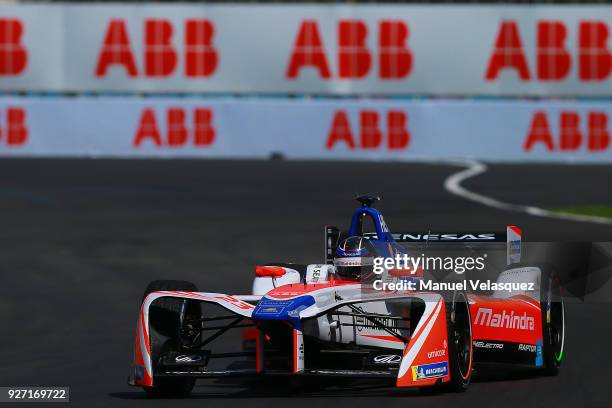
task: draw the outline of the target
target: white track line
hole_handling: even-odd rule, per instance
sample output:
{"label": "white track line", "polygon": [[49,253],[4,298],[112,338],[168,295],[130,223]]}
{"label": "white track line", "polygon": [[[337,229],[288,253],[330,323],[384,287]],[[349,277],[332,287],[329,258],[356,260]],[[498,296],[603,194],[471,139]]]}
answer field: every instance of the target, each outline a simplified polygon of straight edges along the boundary
{"label": "white track line", "polygon": [[612,225],[612,219],[603,217],[555,212],[540,208],[531,206],[507,203],[498,200],[484,195],[472,192],[461,186],[463,181],[481,174],[487,171],[487,166],[481,162],[473,161],[467,161],[463,162],[453,162],[449,164],[462,166],[467,168],[446,178],[444,182],[444,188],[450,193],[486,206],[507,211],[516,211],[525,213],[535,216],[582,222],[588,222],[601,224]]}

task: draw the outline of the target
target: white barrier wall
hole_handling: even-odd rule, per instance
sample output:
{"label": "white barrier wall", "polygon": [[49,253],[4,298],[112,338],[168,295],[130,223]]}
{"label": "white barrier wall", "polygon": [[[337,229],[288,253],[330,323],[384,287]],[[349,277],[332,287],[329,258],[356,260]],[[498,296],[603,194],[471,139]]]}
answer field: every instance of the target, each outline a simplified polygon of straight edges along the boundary
{"label": "white barrier wall", "polygon": [[312,159],[374,159],[397,160],[479,159],[489,161],[545,161],[612,162],[609,119],[612,114],[612,102],[564,102],[424,100],[415,101],[272,99],[244,98],[169,98],[84,97],[72,98],[5,98],[0,98],[0,156],[81,157],[220,157],[264,158],[278,152],[289,158]]}
{"label": "white barrier wall", "polygon": [[112,91],[169,91],[204,92],[365,94],[522,95],[610,95],[612,91],[612,56],[608,43],[612,18],[612,8],[605,6],[381,5],[257,5],[157,4],[97,4],[65,5],[0,5],[0,90]]}

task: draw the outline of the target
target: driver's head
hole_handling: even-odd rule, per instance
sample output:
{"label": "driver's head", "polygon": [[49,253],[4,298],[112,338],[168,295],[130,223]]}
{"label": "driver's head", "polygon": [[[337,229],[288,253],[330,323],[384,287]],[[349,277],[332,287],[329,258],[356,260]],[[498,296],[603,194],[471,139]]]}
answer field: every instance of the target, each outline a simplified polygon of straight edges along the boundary
{"label": "driver's head", "polygon": [[375,255],[375,251],[373,245],[365,238],[358,236],[353,236],[342,240],[336,249],[334,261],[338,275],[342,278],[352,280],[360,280],[369,279],[373,274],[373,259]]}

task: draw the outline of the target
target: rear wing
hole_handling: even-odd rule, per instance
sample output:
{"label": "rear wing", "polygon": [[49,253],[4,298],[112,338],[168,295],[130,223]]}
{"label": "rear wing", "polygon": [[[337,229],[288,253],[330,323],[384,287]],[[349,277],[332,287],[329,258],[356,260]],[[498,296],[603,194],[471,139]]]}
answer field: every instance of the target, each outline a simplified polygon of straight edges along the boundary
{"label": "rear wing", "polygon": [[[428,245],[462,243],[471,244],[496,244],[504,243],[506,246],[506,261],[508,265],[520,262],[521,258],[521,251],[522,231],[517,226],[507,226],[505,232],[466,232],[438,233],[426,232],[392,233],[394,240],[398,243],[420,243]],[[337,227],[331,226],[325,226],[325,259],[328,264],[333,262],[335,249],[341,239],[345,236]],[[364,237],[368,239],[377,239],[377,233],[364,233]]]}

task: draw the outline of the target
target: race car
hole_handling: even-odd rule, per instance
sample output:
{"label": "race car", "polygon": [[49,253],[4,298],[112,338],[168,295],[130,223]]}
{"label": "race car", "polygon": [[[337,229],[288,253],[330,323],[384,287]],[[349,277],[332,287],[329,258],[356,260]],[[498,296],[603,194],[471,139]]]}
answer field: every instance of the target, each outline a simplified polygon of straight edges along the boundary
{"label": "race car", "polygon": [[[380,379],[400,387],[417,387],[422,390],[466,391],[476,364],[483,363],[506,363],[531,367],[551,376],[557,374],[563,358],[565,318],[560,286],[552,267],[544,264],[520,264],[522,230],[511,225],[502,233],[391,233],[380,211],[373,206],[378,196],[358,196],[360,206],[353,212],[349,229],[345,233],[335,227],[325,226],[325,261],[307,265],[280,263],[256,266],[252,294],[232,295],[199,291],[193,283],[173,280],[151,282],[145,290],[139,312],[134,345],[133,373],[128,379],[128,384],[141,387],[151,396],[187,396],[198,378],[285,375],[297,379],[313,376]],[[465,287],[451,290],[376,290],[372,282],[383,279],[388,282],[461,281],[456,273],[442,277],[422,268],[389,269],[379,274],[373,273],[373,258],[391,257],[438,246],[479,251],[480,246],[504,246],[505,264],[497,273],[496,284],[522,283],[520,290],[477,293]],[[227,351],[228,343],[222,339],[233,331],[240,331],[244,340],[240,349]],[[222,361],[231,361],[227,366],[214,367]]]}

